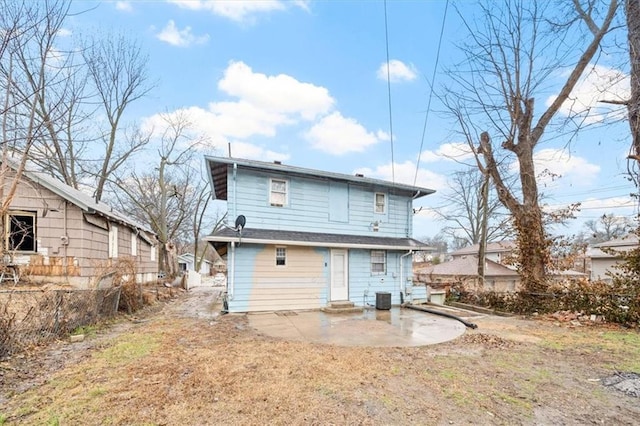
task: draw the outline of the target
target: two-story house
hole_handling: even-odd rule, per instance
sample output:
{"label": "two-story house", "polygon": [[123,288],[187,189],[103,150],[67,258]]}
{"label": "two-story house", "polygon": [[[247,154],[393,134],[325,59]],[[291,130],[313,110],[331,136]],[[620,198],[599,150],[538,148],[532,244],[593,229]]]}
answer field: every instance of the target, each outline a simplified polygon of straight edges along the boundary
{"label": "two-story house", "polygon": [[[206,238],[217,248],[227,252],[227,291],[229,312],[323,308],[337,301],[350,301],[357,306],[372,304],[378,292],[389,292],[394,305],[412,297],[412,252],[429,248],[412,237],[413,200],[435,192],[430,189],[352,175],[308,169],[281,164],[232,158],[206,157],[214,198],[227,201],[228,217],[227,227]],[[245,226],[236,226],[244,218]]]}

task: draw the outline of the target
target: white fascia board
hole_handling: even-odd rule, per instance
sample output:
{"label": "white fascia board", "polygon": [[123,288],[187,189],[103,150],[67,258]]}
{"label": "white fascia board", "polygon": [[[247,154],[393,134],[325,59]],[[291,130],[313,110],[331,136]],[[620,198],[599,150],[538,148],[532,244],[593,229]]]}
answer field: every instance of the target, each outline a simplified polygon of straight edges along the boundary
{"label": "white fascia board", "polygon": [[209,236],[204,238],[207,241],[212,242],[241,243],[254,244],[279,245],[318,247],[345,248],[373,249],[378,250],[420,251],[427,251],[431,248],[427,246],[404,246],[368,244],[346,243],[316,242],[289,240],[272,240],[245,238],[236,238]]}

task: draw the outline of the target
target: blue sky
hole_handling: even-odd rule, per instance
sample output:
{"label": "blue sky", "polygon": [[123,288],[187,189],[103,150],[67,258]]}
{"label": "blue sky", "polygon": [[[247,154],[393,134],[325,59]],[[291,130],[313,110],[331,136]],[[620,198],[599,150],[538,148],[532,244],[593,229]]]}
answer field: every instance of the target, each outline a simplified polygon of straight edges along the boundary
{"label": "blue sky", "polygon": [[[388,39],[391,81],[391,114],[393,126],[393,169],[386,65],[385,10],[383,1],[224,1],[180,0],[172,1],[104,1],[96,4],[96,8],[73,18],[67,30],[75,33],[121,31],[139,40],[149,57],[149,75],[159,83],[152,93],[130,110],[127,119],[152,124],[159,114],[186,110],[196,131],[206,134],[216,154],[227,155],[227,143],[231,143],[233,156],[271,161],[279,160],[292,165],[348,173],[360,172],[372,178],[393,179],[413,184],[420,147],[423,143],[416,184],[438,190],[436,194],[418,200],[417,207],[425,207],[414,219],[415,237],[434,236],[443,225],[433,219],[430,209],[442,204],[441,195],[447,191],[447,178],[465,167],[449,158],[462,152],[451,123],[442,117],[437,99],[433,99],[424,141],[422,137],[438,43],[446,4],[445,0],[413,1],[391,0],[387,4]],[[626,122],[582,133],[565,149],[566,141],[556,140],[541,145],[537,154],[539,171],[546,168],[563,177],[542,183],[549,204],[558,205],[573,202],[584,202],[578,221],[560,232],[576,232],[583,221],[609,213],[628,215],[635,213],[628,196],[634,187],[624,179],[629,138]],[[435,86],[446,83],[446,69],[462,58],[456,45],[464,35],[459,17],[449,4]],[[594,80],[587,77],[576,91],[576,98],[593,104]],[[605,67],[598,69],[599,79],[620,71]],[[622,80],[619,91],[628,90],[628,81]],[[93,2],[79,2],[75,7],[86,7]]]}

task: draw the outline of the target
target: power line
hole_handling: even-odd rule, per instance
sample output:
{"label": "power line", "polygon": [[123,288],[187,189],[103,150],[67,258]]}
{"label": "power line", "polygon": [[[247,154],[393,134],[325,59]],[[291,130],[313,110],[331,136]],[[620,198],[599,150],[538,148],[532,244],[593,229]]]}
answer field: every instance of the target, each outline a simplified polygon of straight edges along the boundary
{"label": "power line", "polygon": [[391,154],[392,183],[395,183],[395,174],[394,153],[393,132],[392,111],[391,92],[390,71],[390,67],[388,27],[387,12],[387,1],[385,0],[384,1],[385,32],[386,53],[387,73],[388,99],[389,121],[390,136]]}
{"label": "power line", "polygon": [[433,93],[435,82],[435,78],[438,65],[445,24],[447,13],[449,1],[447,0],[445,4],[445,8],[442,20],[441,28],[434,67],[431,82],[427,108],[425,115],[421,140],[420,146],[414,179],[414,186],[416,185],[417,179],[424,142],[425,138],[426,130],[430,109]]}

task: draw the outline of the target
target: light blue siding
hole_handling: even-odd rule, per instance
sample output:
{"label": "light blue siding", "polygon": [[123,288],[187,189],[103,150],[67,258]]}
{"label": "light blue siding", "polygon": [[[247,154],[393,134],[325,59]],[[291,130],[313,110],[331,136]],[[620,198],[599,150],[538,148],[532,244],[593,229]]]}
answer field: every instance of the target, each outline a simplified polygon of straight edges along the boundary
{"label": "light blue siding", "polygon": [[371,269],[371,250],[349,249],[349,273],[350,301],[359,306],[365,306],[368,304],[375,307],[376,296],[376,292],[387,292],[391,293],[392,299],[392,304],[401,304],[400,292],[404,293],[407,278],[411,278],[411,256],[405,256],[402,261],[402,275],[400,272],[400,258],[407,252],[391,251],[387,251],[387,270],[385,274],[372,274]]}
{"label": "light blue siding", "polygon": [[[411,227],[410,196],[391,193],[387,188],[373,188],[355,184],[342,184],[319,178],[300,177],[240,169],[237,173],[236,180],[233,184],[233,172],[229,170],[230,189],[228,199],[230,216],[228,220],[231,226],[237,215],[244,214],[247,219],[247,227],[255,228],[326,233],[340,233],[350,235],[368,235],[386,237],[405,237],[410,236]],[[288,180],[288,198],[285,206],[271,206],[269,202],[270,178],[278,178]],[[375,192],[387,193],[387,208],[385,214],[376,214],[374,208]],[[379,223],[377,233],[373,227],[374,221]]]}
{"label": "light blue siding", "polygon": [[[227,283],[230,284],[229,279],[233,274],[233,286],[234,284],[233,295],[229,302],[229,312],[247,312],[249,307],[250,295],[253,279],[255,260],[258,254],[264,249],[264,245],[242,245],[235,248],[235,254],[229,254],[235,256],[234,271],[228,271],[228,276]],[[231,261],[228,266],[231,268]]]}
{"label": "light blue siding", "polygon": [[235,268],[228,271],[228,277],[234,276],[234,280],[227,279],[228,285],[233,285],[233,296],[229,300],[229,312],[268,311],[286,309],[317,309],[327,305],[329,285],[329,250],[325,248],[286,247],[287,253],[287,265],[281,269],[276,266],[274,254],[276,245],[243,244],[235,248],[235,265],[229,264],[229,268]]}
{"label": "light blue siding", "polygon": [[329,220],[332,222],[339,222],[348,223],[349,219],[349,188],[347,184],[335,182],[330,182],[329,190]]}

